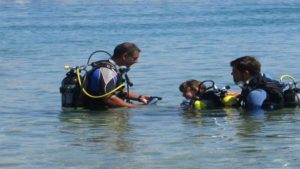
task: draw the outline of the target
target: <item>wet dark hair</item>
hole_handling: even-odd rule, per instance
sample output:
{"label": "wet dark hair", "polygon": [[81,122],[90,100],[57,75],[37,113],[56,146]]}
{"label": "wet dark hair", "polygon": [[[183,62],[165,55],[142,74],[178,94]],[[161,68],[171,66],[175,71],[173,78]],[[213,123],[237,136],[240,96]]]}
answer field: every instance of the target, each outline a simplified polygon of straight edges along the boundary
{"label": "wet dark hair", "polygon": [[133,56],[135,51],[141,52],[141,51],[137,46],[136,44],[128,42],[125,42],[120,44],[115,47],[114,52],[112,58],[113,59],[115,59],[121,57],[122,55],[127,53],[128,56],[131,57]]}
{"label": "wet dark hair", "polygon": [[261,69],[261,65],[260,63],[255,57],[251,56],[245,56],[238,58],[230,62],[231,67],[233,67],[242,72],[248,71],[251,75],[255,75],[259,73],[260,73]]}
{"label": "wet dark hair", "polygon": [[[182,92],[185,92],[185,90],[191,90],[199,92],[200,89],[205,90],[206,90],[206,86],[202,83],[202,85],[201,82],[201,81],[196,80],[192,79],[190,80],[188,80],[184,82],[179,86],[179,90]],[[201,85],[200,87],[200,83]]]}

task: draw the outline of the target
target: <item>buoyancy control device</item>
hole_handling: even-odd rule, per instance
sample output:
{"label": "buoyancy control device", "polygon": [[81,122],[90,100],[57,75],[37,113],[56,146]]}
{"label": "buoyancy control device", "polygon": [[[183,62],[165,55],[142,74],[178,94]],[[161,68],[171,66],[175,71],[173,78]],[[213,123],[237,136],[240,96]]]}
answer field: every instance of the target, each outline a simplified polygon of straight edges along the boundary
{"label": "buoyancy control device", "polygon": [[199,86],[200,87],[204,85],[206,86],[206,87],[205,91],[201,92],[200,92],[191,100],[190,104],[193,108],[200,109],[223,108],[221,107],[233,107],[237,106],[238,100],[237,102],[237,98],[233,96],[227,95],[228,91],[229,88],[230,90],[230,86],[225,86],[221,88],[218,88],[213,80],[206,80],[202,82],[201,82]]}
{"label": "buoyancy control device", "polygon": [[89,57],[86,65],[73,67],[66,65],[64,68],[69,71],[66,73],[66,77],[62,80],[60,88],[61,98],[61,103],[62,107],[67,108],[72,108],[83,107],[85,103],[84,98],[87,97],[94,98],[96,99],[105,97],[113,93],[121,88],[125,86],[125,83],[120,84],[117,88],[103,95],[96,96],[92,95],[86,90],[87,84],[86,82],[88,77],[87,77],[90,70],[91,70],[96,66],[98,66],[98,61],[90,63],[91,57],[97,53],[104,53],[110,56],[112,55],[107,52],[102,50],[98,50],[98,51],[93,52]]}

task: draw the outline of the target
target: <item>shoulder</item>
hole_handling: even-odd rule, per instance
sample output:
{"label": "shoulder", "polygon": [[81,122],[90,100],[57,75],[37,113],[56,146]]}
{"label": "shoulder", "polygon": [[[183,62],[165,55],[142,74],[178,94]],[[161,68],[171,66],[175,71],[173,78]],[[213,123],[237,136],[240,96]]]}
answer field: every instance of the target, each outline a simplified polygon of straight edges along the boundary
{"label": "shoulder", "polygon": [[104,77],[104,79],[108,80],[108,79],[110,80],[118,76],[118,73],[113,69],[112,69],[105,67],[101,67],[100,66],[99,71],[102,77]]}
{"label": "shoulder", "polygon": [[118,73],[113,69],[111,69],[107,67],[97,67],[99,68],[95,68],[92,73],[92,77],[97,79],[101,79],[100,78],[105,80],[108,81],[118,76]]}
{"label": "shoulder", "polygon": [[265,101],[267,97],[267,92],[265,90],[261,89],[256,89],[252,91],[251,91],[247,97],[247,107],[251,109],[254,108],[260,108],[263,104],[264,100]]}
{"label": "shoulder", "polygon": [[266,97],[267,93],[264,89],[257,89],[250,91],[250,92],[248,96],[249,97],[253,98],[257,98]]}

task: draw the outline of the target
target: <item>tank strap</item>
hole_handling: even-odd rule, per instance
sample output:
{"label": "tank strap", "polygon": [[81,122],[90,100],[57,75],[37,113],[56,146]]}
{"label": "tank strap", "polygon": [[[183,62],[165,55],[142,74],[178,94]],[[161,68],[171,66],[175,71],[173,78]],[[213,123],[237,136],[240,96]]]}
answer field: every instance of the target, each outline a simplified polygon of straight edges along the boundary
{"label": "tank strap", "polygon": [[108,60],[101,60],[94,62],[90,65],[93,67],[93,70],[99,68],[103,67],[114,70],[118,73],[120,73],[116,66],[117,65],[115,65]]}

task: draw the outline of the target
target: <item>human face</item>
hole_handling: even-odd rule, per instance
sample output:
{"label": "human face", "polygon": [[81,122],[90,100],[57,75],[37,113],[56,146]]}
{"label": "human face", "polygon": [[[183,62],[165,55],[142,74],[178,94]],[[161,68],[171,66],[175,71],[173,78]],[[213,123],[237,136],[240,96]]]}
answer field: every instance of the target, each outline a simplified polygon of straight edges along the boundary
{"label": "human face", "polygon": [[244,79],[243,72],[239,71],[236,67],[232,67],[232,71],[231,75],[233,76],[233,80],[236,84],[237,83],[241,81],[245,82],[244,81]]}
{"label": "human face", "polygon": [[136,52],[135,50],[133,56],[127,56],[126,61],[126,65],[129,66],[133,65],[133,64],[137,63],[140,56],[139,57],[140,53],[139,55],[140,52],[136,50]]}
{"label": "human face", "polygon": [[182,92],[183,96],[184,97],[189,100],[190,99],[191,99],[195,96],[195,92],[189,89],[187,89]]}

